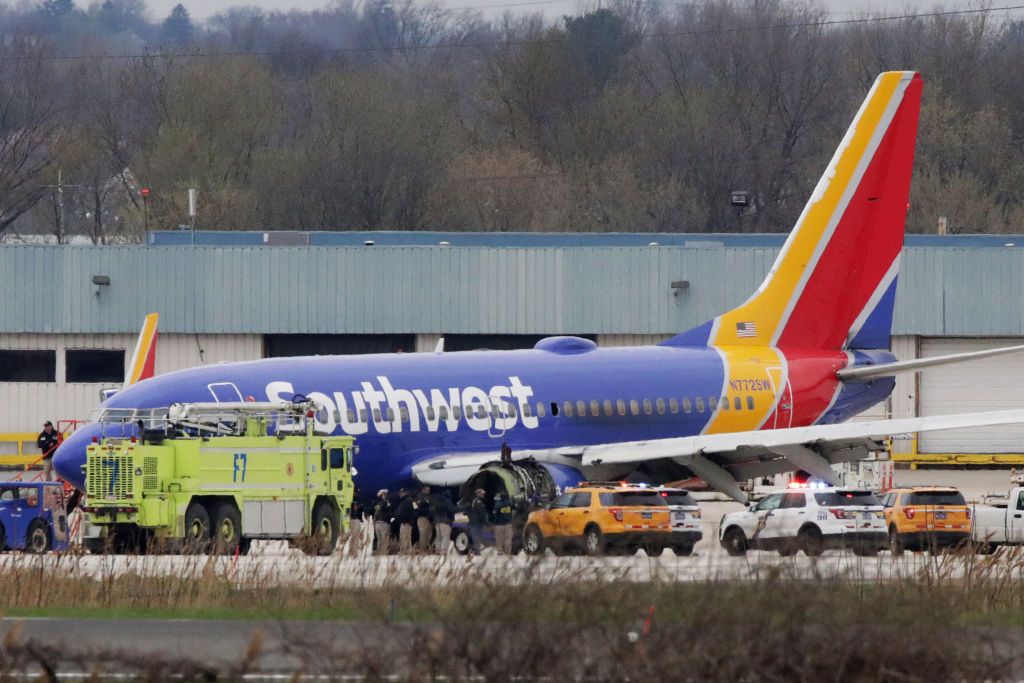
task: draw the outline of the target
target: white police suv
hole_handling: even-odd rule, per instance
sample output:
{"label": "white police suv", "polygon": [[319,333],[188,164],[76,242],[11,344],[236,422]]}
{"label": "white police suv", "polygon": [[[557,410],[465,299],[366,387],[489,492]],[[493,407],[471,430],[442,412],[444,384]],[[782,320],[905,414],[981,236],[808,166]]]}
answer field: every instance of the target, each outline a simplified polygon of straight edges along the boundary
{"label": "white police suv", "polygon": [[694,545],[702,539],[703,535],[701,523],[701,511],[697,503],[687,490],[683,489],[664,487],[659,487],[655,489],[670,508],[672,535],[672,546],[676,555],[692,555]]}
{"label": "white police suv", "polygon": [[720,529],[720,543],[730,555],[739,556],[752,549],[776,550],[784,557],[802,550],[809,556],[817,556],[829,548],[850,548],[858,555],[869,556],[888,546],[883,508],[879,500],[868,490],[835,487],[813,484],[792,484],[791,488],[769,494],[743,511],[726,514],[722,519]]}

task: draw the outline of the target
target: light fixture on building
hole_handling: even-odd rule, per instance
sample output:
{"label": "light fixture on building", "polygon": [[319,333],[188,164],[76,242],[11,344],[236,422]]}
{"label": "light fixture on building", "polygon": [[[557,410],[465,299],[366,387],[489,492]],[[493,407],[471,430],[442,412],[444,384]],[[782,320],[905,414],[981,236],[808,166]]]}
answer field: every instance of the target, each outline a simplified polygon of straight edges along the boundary
{"label": "light fixture on building", "polygon": [[106,275],[92,275],[91,281],[94,286],[94,294],[97,299],[99,298],[104,287],[108,287],[111,283],[110,277]]}
{"label": "light fixture on building", "polygon": [[730,194],[730,204],[735,207],[745,207],[749,206],[749,193],[746,191],[732,191]]}
{"label": "light fixture on building", "polygon": [[682,294],[688,291],[689,287],[689,280],[680,280],[671,282],[671,287],[674,297],[678,298]]}

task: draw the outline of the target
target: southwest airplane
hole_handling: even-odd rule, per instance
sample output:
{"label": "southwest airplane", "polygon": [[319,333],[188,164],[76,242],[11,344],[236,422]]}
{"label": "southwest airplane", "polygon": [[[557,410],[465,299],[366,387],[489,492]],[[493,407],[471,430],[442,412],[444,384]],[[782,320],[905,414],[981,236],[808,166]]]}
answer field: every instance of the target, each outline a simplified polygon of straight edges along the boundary
{"label": "southwest airplane", "polygon": [[357,482],[364,494],[418,483],[458,486],[509,444],[515,460],[532,456],[560,486],[586,478],[644,477],[665,482],[695,475],[738,500],[745,499],[737,481],[797,469],[833,482],[832,464],[865,458],[879,435],[1023,422],[1024,410],[842,424],[890,394],[896,373],[988,355],[1020,351],[1023,347],[902,362],[889,353],[890,331],[914,155],[922,82],[915,72],[886,72],[877,78],[761,287],[742,305],[654,347],[599,349],[589,340],[572,337],[547,337],[530,350],[281,358],[198,367],[129,384],[101,405],[93,423],[77,430],[57,451],[53,464],[63,477],[81,489],[86,446],[116,419],[163,416],[172,403],[222,401],[290,401],[302,395],[322,406],[316,418],[320,431],[358,437]]}

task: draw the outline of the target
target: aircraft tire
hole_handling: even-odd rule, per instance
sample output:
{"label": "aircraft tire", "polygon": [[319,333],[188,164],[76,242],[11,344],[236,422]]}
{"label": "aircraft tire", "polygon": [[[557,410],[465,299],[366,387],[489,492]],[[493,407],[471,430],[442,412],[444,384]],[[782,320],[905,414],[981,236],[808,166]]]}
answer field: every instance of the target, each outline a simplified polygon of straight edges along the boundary
{"label": "aircraft tire", "polygon": [[337,544],[338,534],[338,516],[332,506],[325,502],[321,502],[315,506],[312,517],[311,536],[307,545],[307,554],[314,555],[328,555],[332,554]]}
{"label": "aircraft tire", "polygon": [[47,552],[51,549],[52,543],[51,534],[45,521],[38,519],[32,522],[29,527],[26,536],[25,551],[29,553],[38,554],[42,554]]}
{"label": "aircraft tire", "polygon": [[240,549],[241,539],[241,517],[235,503],[223,502],[215,506],[211,530],[212,549],[215,554],[226,555],[232,555]]}
{"label": "aircraft tire", "polygon": [[209,550],[211,538],[211,525],[209,513],[204,505],[197,501],[193,501],[187,508],[185,518],[185,534],[182,544],[182,550],[184,554],[202,554]]}

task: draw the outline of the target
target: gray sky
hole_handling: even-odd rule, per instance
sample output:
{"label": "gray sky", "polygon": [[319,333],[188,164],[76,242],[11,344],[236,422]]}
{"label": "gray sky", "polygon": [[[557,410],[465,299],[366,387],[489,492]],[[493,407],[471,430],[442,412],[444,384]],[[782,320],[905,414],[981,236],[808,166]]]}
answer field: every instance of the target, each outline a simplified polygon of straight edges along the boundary
{"label": "gray sky", "polygon": [[[941,2],[921,0],[818,0],[831,13],[843,16],[860,12],[885,9],[892,13],[908,10],[932,11],[936,8],[951,9],[977,8],[981,3],[977,0],[948,0]],[[582,7],[596,5],[597,0],[517,0],[439,0],[445,5],[459,8],[468,7],[481,8],[488,14],[500,14],[508,9],[514,12],[530,12],[538,10],[552,17],[574,13]],[[247,5],[260,7],[266,10],[317,9],[331,4],[331,0],[180,0],[188,9],[193,18],[200,20],[233,6]],[[147,0],[154,18],[163,18],[179,0]],[[1022,3],[1009,0],[993,0],[992,5],[999,6]]]}

